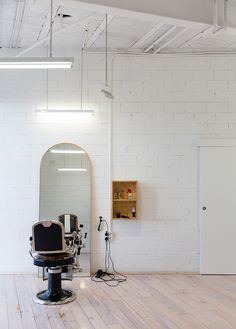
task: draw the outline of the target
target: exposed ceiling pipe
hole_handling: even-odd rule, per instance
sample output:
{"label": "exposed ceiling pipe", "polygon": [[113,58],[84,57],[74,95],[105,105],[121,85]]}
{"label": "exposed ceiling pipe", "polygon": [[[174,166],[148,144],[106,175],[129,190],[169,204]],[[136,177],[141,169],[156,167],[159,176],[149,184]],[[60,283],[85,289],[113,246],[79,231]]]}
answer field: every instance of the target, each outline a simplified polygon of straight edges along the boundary
{"label": "exposed ceiling pipe", "polygon": [[[213,55],[220,56],[234,56],[236,55],[236,51],[171,51],[167,51],[155,54],[156,53],[151,53],[131,52],[127,50],[121,51],[116,50],[118,51],[112,50],[114,51],[108,51],[108,54],[113,55],[121,55],[147,57],[151,57],[164,56],[162,57],[169,56],[178,56],[176,55],[185,56],[215,56]],[[104,51],[85,50],[86,53],[93,54],[100,54],[100,55],[104,53]]]}

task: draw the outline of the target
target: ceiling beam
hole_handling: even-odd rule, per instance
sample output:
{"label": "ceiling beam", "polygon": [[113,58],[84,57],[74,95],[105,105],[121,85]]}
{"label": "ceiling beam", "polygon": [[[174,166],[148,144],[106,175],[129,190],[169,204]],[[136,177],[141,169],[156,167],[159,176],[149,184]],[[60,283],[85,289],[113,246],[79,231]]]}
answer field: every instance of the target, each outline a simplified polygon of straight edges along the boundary
{"label": "ceiling beam", "polygon": [[[50,7],[49,9],[48,7],[48,13],[46,18],[44,22],[37,38],[37,40],[43,39],[44,38],[48,35],[50,30],[50,26],[51,22],[50,23],[51,17]],[[53,19],[53,24],[55,20],[59,11],[60,5],[59,6],[59,1],[56,1],[54,0],[53,5],[53,11],[52,15]]]}
{"label": "ceiling beam", "polygon": [[[72,29],[78,26],[84,27],[84,25],[93,15],[94,17],[94,13],[91,14],[76,22],[58,30],[54,32],[53,33],[53,37],[57,36],[65,32],[65,31],[67,32]],[[49,35],[41,39],[32,45],[18,53],[15,57],[16,58],[18,58],[24,55],[32,50],[37,47],[44,43],[44,42],[49,40],[50,36],[51,35]]]}
{"label": "ceiling beam", "polygon": [[[90,48],[96,41],[100,36],[106,28],[106,16],[101,23],[87,41],[85,46],[87,47],[85,48]],[[107,24],[109,25],[112,20],[115,17],[111,15],[108,15],[107,18]]]}
{"label": "ceiling beam", "polygon": [[155,47],[156,44],[158,43],[170,34],[176,29],[176,26],[172,26],[157,39],[149,46],[144,50],[145,53],[148,52]]}
{"label": "ceiling beam", "polygon": [[163,26],[163,23],[158,23],[152,27],[150,31],[149,31],[145,34],[131,46],[131,48],[135,48],[138,49],[142,47],[145,42]]}
{"label": "ceiling beam", "polygon": [[[61,6],[65,6],[82,10],[96,11],[97,12],[111,15],[137,19],[142,19],[148,21],[172,25],[181,26],[198,29],[204,27],[204,21],[210,21],[211,25],[213,22],[213,5],[212,0],[178,0],[178,6],[176,4],[176,0],[145,0],[147,1],[139,0],[128,0],[124,1],[118,0],[86,0],[82,1],[78,0],[58,0]],[[187,20],[191,16],[186,14],[190,12],[199,13],[199,20]],[[178,8],[179,15],[172,14],[173,9]],[[168,7],[172,7],[172,10],[168,11]],[[204,17],[206,15],[204,19],[200,20],[200,17]],[[198,8],[203,8],[203,11]]]}
{"label": "ceiling beam", "polygon": [[22,32],[23,27],[25,18],[26,17],[26,13],[28,9],[30,0],[25,0],[24,2],[24,6],[20,22],[18,31],[15,43],[15,48],[19,47],[19,43],[21,38]]}
{"label": "ceiling beam", "polygon": [[[213,25],[215,20],[215,11],[214,0],[134,0],[72,0],[58,0],[61,5],[73,8],[89,10],[110,14],[115,16],[132,17],[138,19],[143,19],[153,21],[157,21],[161,23],[192,28],[195,29],[202,28],[206,25]],[[232,28],[236,28],[236,1],[233,0],[228,1],[227,12],[227,27]],[[224,0],[218,0],[217,4],[218,26],[224,26]]]}
{"label": "ceiling beam", "polygon": [[197,33],[189,39],[180,45],[178,48],[180,48],[191,45],[193,43],[196,41],[201,39],[213,32],[215,28],[213,25],[210,25],[204,28],[204,29]]}
{"label": "ceiling beam", "polygon": [[14,18],[12,29],[9,43],[9,48],[12,48],[13,46],[13,41],[15,36],[16,30],[16,28],[18,24],[20,12],[21,3],[17,1],[16,4],[16,6]]}
{"label": "ceiling beam", "polygon": [[170,44],[178,38],[188,30],[188,28],[184,28],[175,35],[160,46],[154,51],[155,54],[158,53],[164,48]]}

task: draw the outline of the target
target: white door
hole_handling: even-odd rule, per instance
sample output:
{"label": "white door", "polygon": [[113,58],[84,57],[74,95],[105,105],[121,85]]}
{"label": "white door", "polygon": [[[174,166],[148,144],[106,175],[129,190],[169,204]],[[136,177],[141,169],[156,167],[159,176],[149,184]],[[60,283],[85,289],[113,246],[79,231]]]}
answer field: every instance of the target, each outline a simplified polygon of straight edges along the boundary
{"label": "white door", "polygon": [[236,274],[236,147],[200,147],[200,229],[201,233],[200,250],[200,272],[203,274]]}

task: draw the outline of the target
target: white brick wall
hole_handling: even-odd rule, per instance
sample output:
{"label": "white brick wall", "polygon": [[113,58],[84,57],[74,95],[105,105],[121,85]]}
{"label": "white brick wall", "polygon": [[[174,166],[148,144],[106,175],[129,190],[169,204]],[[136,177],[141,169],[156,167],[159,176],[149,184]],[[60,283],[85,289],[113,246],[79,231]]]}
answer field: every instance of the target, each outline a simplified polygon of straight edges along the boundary
{"label": "white brick wall", "polygon": [[[142,58],[121,56],[114,59],[113,72],[113,82],[115,98],[113,106],[113,157],[112,162],[114,179],[137,179],[139,183],[139,220],[135,222],[117,221],[113,223],[113,255],[117,270],[131,272],[173,271],[197,271],[199,264],[199,237],[197,211],[197,150],[195,146],[195,140],[201,137],[236,137],[236,59],[223,57],[150,57]],[[92,268],[97,269],[103,265],[103,234],[97,232],[97,222],[99,214],[109,219],[109,179],[108,175],[109,155],[109,115],[110,103],[100,92],[104,76],[102,55],[85,55],[85,83],[84,98],[87,106],[95,108],[96,114],[86,120],[80,118],[72,121],[67,118],[62,120],[54,117],[42,118],[35,114],[36,108],[45,105],[46,93],[45,72],[33,71],[0,71],[0,142],[1,151],[0,166],[0,184],[1,233],[0,248],[6,257],[1,263],[0,272],[33,272],[32,262],[28,254],[31,225],[38,219],[39,195],[39,165],[43,153],[54,144],[65,141],[76,143],[87,150],[93,165],[92,206]],[[77,57],[74,69],[67,71],[49,71],[49,98],[51,106],[77,106],[80,98],[79,66]],[[67,55],[72,55],[78,51],[68,50]]]}

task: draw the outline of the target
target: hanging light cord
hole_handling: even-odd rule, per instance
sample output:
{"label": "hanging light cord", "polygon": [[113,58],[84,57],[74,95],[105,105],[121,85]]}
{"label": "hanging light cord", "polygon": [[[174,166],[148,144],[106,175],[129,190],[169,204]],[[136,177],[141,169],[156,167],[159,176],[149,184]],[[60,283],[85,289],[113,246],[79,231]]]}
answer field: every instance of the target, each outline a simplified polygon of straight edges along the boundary
{"label": "hanging light cord", "polygon": [[85,32],[85,33],[82,46],[81,51],[81,58],[80,65],[81,63],[80,76],[80,94],[81,100],[80,109],[83,110],[83,72],[84,56],[84,50],[86,43],[88,33],[88,29],[86,27]]}
{"label": "hanging light cord", "polygon": [[46,110],[48,111],[49,96],[48,80],[48,68],[46,71]]}
{"label": "hanging light cord", "polygon": [[108,24],[107,13],[105,18],[106,28],[106,47],[105,62],[105,84],[107,87],[108,83]]}
{"label": "hanging light cord", "polygon": [[[51,0],[50,5],[50,28],[49,32],[50,36],[49,43],[49,48],[47,45],[47,57],[49,51],[49,55],[51,59],[53,55],[52,52],[52,37],[53,19],[53,0]],[[48,69],[46,69],[46,109],[48,112],[49,96],[49,88],[48,73]]]}
{"label": "hanging light cord", "polygon": [[51,58],[53,54],[52,53],[52,40],[53,24],[53,0],[51,0],[50,15],[50,58]]}
{"label": "hanging light cord", "polygon": [[83,55],[84,49],[82,46],[81,53],[81,60],[80,79],[81,80],[80,83],[80,90],[81,102],[80,106],[81,104],[81,111],[83,108]]}

